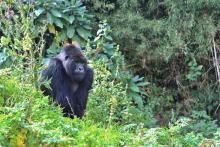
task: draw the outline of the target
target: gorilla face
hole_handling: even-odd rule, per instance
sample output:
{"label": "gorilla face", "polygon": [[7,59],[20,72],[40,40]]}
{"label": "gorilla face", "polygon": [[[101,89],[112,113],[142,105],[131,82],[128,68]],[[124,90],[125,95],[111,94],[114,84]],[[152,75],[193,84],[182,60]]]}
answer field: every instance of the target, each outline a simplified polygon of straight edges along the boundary
{"label": "gorilla face", "polygon": [[66,73],[72,80],[73,81],[79,82],[83,80],[85,76],[85,74],[87,70],[87,61],[84,55],[82,54],[81,49],[74,46],[67,46],[58,56],[58,58],[62,61],[64,69],[65,69]]}
{"label": "gorilla face", "polygon": [[67,60],[63,62],[64,67],[67,74],[73,81],[79,82],[83,80],[86,72],[86,65],[84,63],[76,62],[75,63],[74,59],[67,59]]}

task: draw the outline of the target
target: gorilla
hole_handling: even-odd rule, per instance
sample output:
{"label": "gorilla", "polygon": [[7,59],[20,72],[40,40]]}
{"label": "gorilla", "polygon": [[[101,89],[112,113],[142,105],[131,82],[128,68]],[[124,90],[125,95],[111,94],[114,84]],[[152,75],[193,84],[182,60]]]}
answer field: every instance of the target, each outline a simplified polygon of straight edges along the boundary
{"label": "gorilla", "polygon": [[88,66],[86,58],[82,52],[80,47],[72,44],[67,44],[69,45],[65,46],[59,54],[50,60],[48,67],[42,71],[41,78],[41,83],[48,80],[51,80],[50,87],[52,88],[46,88],[45,84],[40,86],[41,90],[43,91],[44,95],[48,95],[53,97],[53,101],[56,105],[60,105],[63,109],[64,116],[72,118],[76,115],[79,119],[83,117],[87,102],[89,91],[91,89],[93,81],[93,69]]}

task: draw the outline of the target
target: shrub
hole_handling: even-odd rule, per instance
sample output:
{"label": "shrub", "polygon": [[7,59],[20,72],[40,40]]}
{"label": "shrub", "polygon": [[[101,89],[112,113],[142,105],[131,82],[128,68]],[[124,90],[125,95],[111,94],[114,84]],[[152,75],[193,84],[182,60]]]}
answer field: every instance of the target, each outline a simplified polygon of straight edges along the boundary
{"label": "shrub", "polygon": [[0,124],[1,122],[0,131],[0,144],[4,146],[22,146],[26,145],[28,146],[51,145],[55,146],[58,145],[62,145],[66,146],[71,145],[83,146],[88,145],[98,145],[102,146],[109,145],[118,146],[122,137],[120,132],[119,132],[113,127],[104,128],[94,124],[90,120],[84,121],[77,119],[72,120],[72,119],[63,117],[62,111],[60,107],[55,107],[48,102],[48,97],[44,97],[41,92],[34,90],[31,86],[27,84],[23,84],[15,78],[11,76],[7,76],[5,73],[1,73],[0,80]]}

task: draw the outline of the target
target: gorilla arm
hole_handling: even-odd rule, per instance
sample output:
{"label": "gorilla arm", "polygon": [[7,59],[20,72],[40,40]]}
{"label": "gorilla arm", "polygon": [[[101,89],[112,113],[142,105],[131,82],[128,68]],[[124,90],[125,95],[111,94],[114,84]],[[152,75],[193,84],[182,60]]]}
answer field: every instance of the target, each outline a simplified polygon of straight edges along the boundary
{"label": "gorilla arm", "polygon": [[[62,77],[62,63],[59,59],[55,58],[52,58],[50,61],[48,66],[47,69],[43,70],[41,76],[40,82],[42,83],[48,80],[52,80],[51,81],[50,87],[51,85],[52,87],[49,88],[42,84],[41,85],[41,89],[44,93],[44,95],[53,96],[54,96],[55,89],[53,88],[54,86],[53,85],[55,84],[53,83],[57,83],[56,85],[59,85],[58,81],[59,82]],[[56,78],[59,77],[59,79]]]}
{"label": "gorilla arm", "polygon": [[76,100],[76,104],[79,104],[75,108],[74,110],[75,114],[78,114],[78,117],[82,118],[83,114],[84,116],[84,111],[85,111],[88,98],[89,90],[92,88],[93,78],[94,73],[92,69],[93,68],[87,67],[87,71],[83,80],[79,84],[79,86],[77,90],[74,94],[74,99]]}
{"label": "gorilla arm", "polygon": [[39,81],[40,85],[40,88],[42,92],[43,90],[43,94],[48,96],[52,96],[52,92],[51,88],[46,86],[45,83],[47,81],[51,80],[53,73],[53,69],[55,68],[54,66],[56,65],[52,65],[51,62],[50,62],[46,70],[45,68],[41,73],[41,76]]}

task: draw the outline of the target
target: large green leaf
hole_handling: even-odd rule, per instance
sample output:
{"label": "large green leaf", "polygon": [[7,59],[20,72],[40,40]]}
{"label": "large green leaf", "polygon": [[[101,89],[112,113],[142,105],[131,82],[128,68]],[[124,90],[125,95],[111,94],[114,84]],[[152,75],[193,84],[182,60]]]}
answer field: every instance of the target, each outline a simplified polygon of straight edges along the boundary
{"label": "large green leaf", "polygon": [[54,16],[58,17],[62,17],[62,13],[55,9],[51,9],[50,11]]}
{"label": "large green leaf", "polygon": [[77,20],[83,23],[85,23],[87,21],[85,17],[76,17]]}
{"label": "large green leaf", "polygon": [[64,28],[61,32],[61,39],[63,42],[66,38],[66,32]]}
{"label": "large green leaf", "polygon": [[129,87],[131,91],[136,92],[140,92],[140,91],[139,87],[135,84],[131,84],[131,86]]}
{"label": "large green leaf", "polygon": [[81,37],[86,40],[91,36],[90,32],[89,32],[86,30],[82,28],[77,28],[76,30],[80,37]]}
{"label": "large green leaf", "polygon": [[141,82],[137,83],[137,86],[146,86],[150,84],[149,82]]}
{"label": "large green leaf", "polygon": [[71,24],[74,22],[75,18],[74,16],[63,15],[62,17]]}
{"label": "large green leaf", "polygon": [[34,11],[34,12],[36,16],[39,16],[40,15],[45,11],[44,8],[40,8]]}
{"label": "large green leaf", "polygon": [[143,101],[141,96],[135,93],[131,93],[130,95],[134,101],[138,106],[138,108],[142,109],[144,105],[143,106]]}
{"label": "large green leaf", "polygon": [[58,27],[63,28],[63,24],[60,19],[57,19],[56,17],[55,22],[55,23]]}
{"label": "large green leaf", "polygon": [[2,52],[0,52],[0,64],[4,62],[7,58],[8,56],[6,53]]}
{"label": "large green leaf", "polygon": [[74,41],[79,42],[81,41],[80,37],[78,35],[74,35],[73,38]]}
{"label": "large green leaf", "polygon": [[141,81],[145,78],[143,77],[139,77],[139,75],[137,75],[131,79],[133,80],[131,81],[136,82]]}
{"label": "large green leaf", "polygon": [[0,52],[0,69],[7,67],[8,67],[12,64],[12,60],[11,59],[4,50],[3,52]]}
{"label": "large green leaf", "polygon": [[55,34],[56,33],[56,29],[55,29],[54,25],[49,24],[48,27],[49,32]]}
{"label": "large green leaf", "polygon": [[53,21],[53,17],[48,11],[47,16],[47,20],[49,24],[53,24],[54,20]]}
{"label": "large green leaf", "polygon": [[88,25],[83,25],[83,29],[84,28],[88,30],[91,30],[92,28]]}
{"label": "large green leaf", "polygon": [[74,16],[70,16],[69,19],[70,24],[72,24],[74,22],[75,18]]}
{"label": "large green leaf", "polygon": [[72,38],[74,36],[75,30],[73,27],[68,27],[67,30],[67,36],[68,38]]}
{"label": "large green leaf", "polygon": [[80,7],[82,5],[81,1],[77,0],[75,4],[76,7]]}

